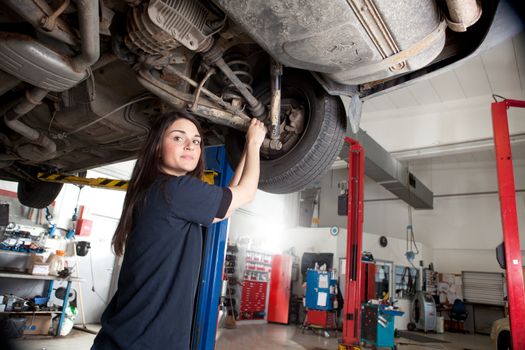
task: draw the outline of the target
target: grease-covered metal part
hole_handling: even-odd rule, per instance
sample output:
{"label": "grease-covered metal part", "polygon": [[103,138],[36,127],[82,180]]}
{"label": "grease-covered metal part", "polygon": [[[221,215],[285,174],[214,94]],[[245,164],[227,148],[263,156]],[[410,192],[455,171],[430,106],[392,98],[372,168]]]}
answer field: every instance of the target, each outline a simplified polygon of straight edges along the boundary
{"label": "grease-covered metal part", "polygon": [[270,116],[270,138],[273,140],[280,140],[280,124],[281,102],[281,78],[283,71],[282,65],[276,61],[272,60],[271,68],[271,93]]}
{"label": "grease-covered metal part", "polygon": [[214,42],[210,34],[211,30],[206,27],[207,11],[199,2],[190,0],[154,0],[146,4],[133,7],[128,16],[128,34],[126,38],[126,43],[131,49],[138,48],[149,54],[166,54],[170,51],[182,45],[191,50],[199,52],[208,50]]}
{"label": "grease-covered metal part", "polygon": [[[294,1],[270,0],[265,1],[247,0],[241,2],[234,0],[214,0],[232,20],[237,24],[266,51],[285,66],[317,72],[338,83],[355,85],[382,79],[415,70],[429,63],[441,52],[445,42],[445,32],[439,28],[441,22],[440,13],[434,0],[305,0],[300,2]],[[415,46],[422,47],[419,51],[410,50],[414,55],[403,57],[405,62],[401,61],[385,67],[377,64],[389,57]],[[421,40],[437,30],[436,40]],[[366,68],[367,74],[361,72]],[[422,48],[423,43],[428,45]]]}

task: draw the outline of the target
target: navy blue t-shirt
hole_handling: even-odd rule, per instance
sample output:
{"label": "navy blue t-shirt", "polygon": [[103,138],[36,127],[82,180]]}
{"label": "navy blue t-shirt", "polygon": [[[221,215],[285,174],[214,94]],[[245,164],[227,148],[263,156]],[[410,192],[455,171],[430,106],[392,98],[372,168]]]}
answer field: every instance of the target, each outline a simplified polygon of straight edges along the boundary
{"label": "navy blue t-shirt", "polygon": [[143,206],[136,213],[134,220],[134,227],[127,243],[118,283],[118,290],[103,314],[101,320],[102,328],[94,342],[95,350],[118,349],[132,350],[137,349],[174,349],[188,350],[190,343],[194,301],[202,256],[202,236],[201,225],[209,225],[215,217],[224,218],[232,198],[230,189],[208,185],[196,178],[188,176],[179,177],[163,175],[148,189]]}

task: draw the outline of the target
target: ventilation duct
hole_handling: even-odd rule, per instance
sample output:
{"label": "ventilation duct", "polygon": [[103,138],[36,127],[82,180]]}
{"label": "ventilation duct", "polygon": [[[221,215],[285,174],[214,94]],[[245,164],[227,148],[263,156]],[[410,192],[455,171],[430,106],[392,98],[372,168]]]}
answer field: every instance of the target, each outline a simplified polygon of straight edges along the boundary
{"label": "ventilation duct", "polygon": [[[415,209],[433,209],[433,193],[413,174],[409,172],[408,168],[392,156],[365,132],[360,129],[356,135],[350,131],[347,136],[359,141],[365,151],[365,175],[379,184]],[[341,159],[348,161],[348,148],[346,142],[340,154]]]}

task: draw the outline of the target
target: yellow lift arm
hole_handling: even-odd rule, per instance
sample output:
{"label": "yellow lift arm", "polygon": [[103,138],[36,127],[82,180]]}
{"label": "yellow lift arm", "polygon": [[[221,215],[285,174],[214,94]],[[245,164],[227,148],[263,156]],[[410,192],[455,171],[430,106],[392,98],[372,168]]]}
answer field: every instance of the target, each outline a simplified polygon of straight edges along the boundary
{"label": "yellow lift arm", "polygon": [[[125,180],[110,179],[104,178],[87,178],[57,173],[51,174],[40,172],[37,176],[40,181],[69,184],[81,186],[86,186],[102,188],[125,191],[127,190],[129,181]],[[214,184],[214,179],[217,173],[213,171],[205,170],[202,180],[210,184]]]}
{"label": "yellow lift arm", "polygon": [[71,184],[83,186],[87,186],[103,188],[126,191],[128,187],[128,180],[121,180],[102,178],[87,178],[69,175],[66,175],[57,173],[51,174],[40,172],[37,176],[39,180],[49,182]]}

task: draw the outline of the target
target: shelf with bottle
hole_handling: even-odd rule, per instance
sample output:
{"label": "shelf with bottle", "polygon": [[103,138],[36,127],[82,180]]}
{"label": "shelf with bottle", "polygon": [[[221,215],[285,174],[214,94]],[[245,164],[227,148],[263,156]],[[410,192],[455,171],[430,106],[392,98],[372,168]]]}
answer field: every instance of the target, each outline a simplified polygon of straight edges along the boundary
{"label": "shelf with bottle", "polygon": [[59,310],[55,310],[57,311],[0,311],[0,314],[3,315],[11,315],[16,314],[25,315],[29,315],[46,314],[44,315],[60,314],[63,312]]}
{"label": "shelf with bottle", "polygon": [[438,274],[435,270],[428,269],[424,268],[426,269],[423,269],[423,290],[433,295],[437,295],[438,293]]}

